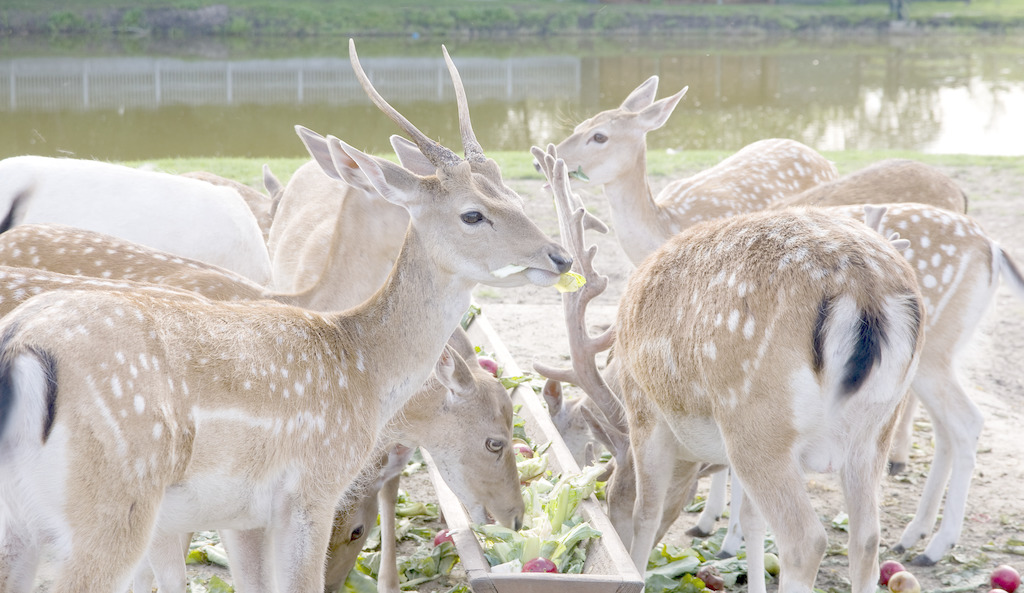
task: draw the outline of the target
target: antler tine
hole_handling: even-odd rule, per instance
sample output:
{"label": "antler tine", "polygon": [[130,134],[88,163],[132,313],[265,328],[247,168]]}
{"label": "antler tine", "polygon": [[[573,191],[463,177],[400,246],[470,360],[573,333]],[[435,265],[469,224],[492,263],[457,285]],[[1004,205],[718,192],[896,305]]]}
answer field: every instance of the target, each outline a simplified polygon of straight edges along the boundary
{"label": "antler tine", "polygon": [[425,157],[434,165],[439,168],[450,168],[463,160],[454,152],[428,137],[420,131],[406,118],[388,103],[375,89],[361,66],[356,52],[354,39],[350,38],[349,43],[350,61],[356,76],[364,90],[375,105],[411,137]]}
{"label": "antler tine", "polygon": [[483,162],[487,160],[482,148],[478,141],[472,128],[467,99],[461,77],[445,46],[442,44],[442,50],[453,84],[457,101],[460,129],[466,160],[473,162]]}
{"label": "antler tine", "polygon": [[[888,208],[887,206],[877,206],[868,204],[864,205],[865,219],[865,224],[872,229],[885,236],[882,232],[881,222]],[[899,232],[893,232],[887,238],[895,249],[902,252],[910,247],[911,243],[909,240],[900,238]]]}
{"label": "antler tine", "polygon": [[[596,337],[591,336],[587,329],[585,318],[586,308],[590,301],[605,290],[609,278],[597,273],[593,266],[593,260],[597,251],[597,246],[585,247],[584,221],[588,215],[580,200],[570,189],[565,162],[557,158],[553,144],[549,145],[547,152],[535,147],[531,150],[541,165],[553,190],[563,242],[574,258],[573,268],[588,280],[578,291],[563,293],[563,304],[570,345],[570,355],[573,371],[557,371],[585,390],[595,402],[607,421],[607,425],[623,433],[627,430],[622,407],[617,397],[598,371],[595,354],[611,347],[615,331],[612,327]],[[548,377],[554,377],[549,367],[535,364],[535,370]]]}

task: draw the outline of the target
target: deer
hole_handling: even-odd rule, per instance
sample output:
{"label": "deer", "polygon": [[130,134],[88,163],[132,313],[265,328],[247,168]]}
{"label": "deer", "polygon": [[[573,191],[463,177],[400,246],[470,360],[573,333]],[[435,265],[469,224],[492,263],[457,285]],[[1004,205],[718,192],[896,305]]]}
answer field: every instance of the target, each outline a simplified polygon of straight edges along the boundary
{"label": "deer", "polygon": [[16,218],[15,223],[59,223],[102,232],[179,255],[212,263],[244,276],[261,285],[271,281],[270,259],[260,227],[246,203],[235,189],[177,175],[131,168],[127,166],[91,160],[23,155],[0,160],[0,210],[9,211],[15,196],[27,191],[33,196]]}
{"label": "deer", "polygon": [[[927,319],[923,329],[926,338],[910,393],[918,394],[933,420],[936,441],[935,456],[914,518],[908,525],[894,549],[903,553],[933,532],[941,506],[943,519],[922,553],[911,560],[914,565],[933,565],[956,544],[961,532],[969,487],[975,462],[975,448],[982,428],[982,415],[963,388],[956,374],[957,363],[993,299],[996,290],[1003,280],[1019,298],[1024,299],[1024,279],[1012,257],[971,218],[948,209],[920,203],[891,203],[870,222],[883,235],[911,230],[920,239],[902,252],[914,269]],[[567,374],[539,366],[542,375],[575,382],[597,368],[593,356],[600,348],[587,345],[583,323],[570,329],[571,343],[579,344],[573,352],[573,362],[592,367]],[[740,513],[737,496],[743,489],[734,483],[730,530],[722,548],[729,556],[739,550],[740,534],[734,520]],[[597,426],[610,423],[586,397],[574,403],[576,408],[589,407],[591,412],[577,414]],[[724,481],[713,481],[707,507],[720,514],[723,507]],[[824,211],[834,216],[856,218],[862,215],[862,206],[824,207]],[[709,533],[708,512],[704,512],[692,534]],[[666,514],[658,538],[679,513],[674,511]],[[906,419],[913,416],[905,411],[895,438],[903,436]],[[620,425],[598,428],[598,434],[625,429]],[[609,418],[616,418],[618,401],[610,398],[612,409]],[[556,396],[557,382],[553,381],[544,387]],[[589,392],[596,389],[589,384],[582,384]],[[606,437],[609,448],[617,445]]]}
{"label": "deer", "polygon": [[611,223],[622,247],[631,261],[637,263],[675,234],[696,222],[761,209],[774,202],[838,177],[834,164],[809,147],[790,139],[766,139],[750,144],[713,167],[688,178],[673,181],[655,196],[652,192],[646,170],[646,134],[663,126],[689,88],[655,102],[659,79],[656,75],[649,78],[630,93],[618,108],[603,111],[577,125],[570,135],[557,144],[557,150],[575,175],[573,181],[575,188],[583,183],[603,187],[611,209]]}
{"label": "deer", "polygon": [[[323,174],[318,160],[330,156],[317,149],[318,138],[300,131],[299,136],[314,159],[299,167],[281,190],[268,240],[272,264],[273,286],[278,290],[304,290],[310,279],[327,272],[327,255],[331,253],[331,273],[346,280],[329,293],[324,293],[314,308],[334,307],[341,308],[356,304],[374,292],[381,284],[397,255],[409,219],[406,211],[382,200],[355,167],[343,182]],[[429,174],[431,167],[413,143],[395,134],[390,141],[403,166],[420,174]]]}
{"label": "deer", "polygon": [[[834,217],[815,208],[757,212],[700,223],[676,235],[636,269],[622,295],[613,333],[615,348],[613,382],[593,373],[607,396],[622,402],[636,479],[630,554],[639,569],[644,569],[668,500],[672,477],[664,468],[673,465],[696,476],[703,463],[728,464],[742,484],[744,500],[740,520],[746,537],[749,575],[763,574],[763,537],[768,526],[774,531],[781,564],[780,591],[811,590],[828,540],[804,487],[804,471],[838,471],[850,515],[850,569],[853,592],[874,592],[877,580],[879,533],[877,492],[899,411],[918,364],[925,313],[912,267],[888,240],[859,221]],[[565,240],[574,256],[574,268],[599,290],[605,282],[593,271],[594,248],[586,249],[583,238],[585,210],[570,189],[567,165],[550,145],[547,152],[534,148],[555,194]],[[751,578],[751,591],[765,591],[764,579]],[[603,346],[607,333],[588,340]],[[610,507],[616,494],[613,481],[608,494]]]}
{"label": "deer", "polygon": [[783,208],[793,206],[840,206],[852,204],[884,204],[909,202],[922,203],[962,214],[967,212],[968,197],[961,187],[951,178],[935,167],[909,159],[890,158],[873,163],[861,169],[807,189],[797,194],[781,198],[767,206],[773,208]]}
{"label": "deer", "polygon": [[[152,295],[97,291],[55,291],[34,296],[0,321],[0,398],[7,413],[0,429],[0,497],[4,504],[0,550],[0,573],[13,590],[28,590],[43,545],[53,547],[62,564],[55,588],[62,590],[122,591],[151,540],[204,527],[221,530],[231,548],[259,561],[235,567],[239,586],[320,593],[324,584],[323,569],[335,504],[371,454],[381,431],[426,379],[468,305],[473,286],[553,285],[572,263],[566,250],[543,234],[523,211],[521,198],[503,184],[498,166],[484,155],[468,121],[461,122],[465,159],[423,134],[378,94],[361,68],[352,39],[349,56],[359,81],[373,103],[409,135],[437,170],[427,178],[328,136],[329,152],[351,157],[383,197],[410,209],[410,224],[402,250],[384,286],[362,305],[329,315],[269,302],[190,302]],[[218,496],[216,508],[195,506],[199,494]],[[43,465],[59,469],[42,478],[32,468]],[[101,562],[101,553],[125,559],[124,563]],[[493,270],[517,270],[498,279]]]}
{"label": "deer", "polygon": [[[390,448],[386,466],[380,460],[365,467],[364,472],[374,473],[383,465],[379,478],[366,475],[356,481],[355,493],[347,493],[335,516],[325,577],[327,589],[332,591],[340,587],[363,546],[369,524],[376,521],[379,495],[384,514],[382,542],[394,542],[394,521],[387,522],[388,512],[393,516],[399,477],[415,446],[422,446],[432,453],[442,477],[470,510],[475,522],[486,523],[488,513],[512,524],[523,512],[513,448],[504,445],[512,441],[512,406],[510,397],[500,382],[478,364],[476,351],[465,332],[457,330],[448,341],[457,356],[442,356],[434,373],[387,428],[386,433],[398,443]],[[0,265],[0,316],[5,315],[31,296],[55,290],[120,290],[198,298],[193,291],[198,284],[190,282],[180,288],[137,281],[76,276],[35,269]],[[153,570],[168,570],[164,558],[152,558],[141,564],[133,579],[133,591],[149,591],[153,580]],[[390,579],[398,579],[390,568],[396,564],[394,545],[385,545],[382,572]],[[83,255],[72,247],[66,258],[72,260]],[[221,282],[218,286],[221,298],[229,283]],[[453,439],[449,436],[457,431],[465,438]],[[153,258],[156,266],[165,265],[165,260]],[[394,451],[399,448],[406,452],[400,455]],[[170,570],[181,570],[179,563]],[[183,543],[186,551],[189,537]]]}
{"label": "deer", "polygon": [[280,182],[273,174],[268,165],[264,164],[262,168],[263,183],[269,195],[260,192],[244,183],[205,171],[193,171],[184,173],[180,176],[200,180],[215,185],[228,187],[234,189],[245,202],[254,216],[263,236],[264,241],[268,240],[270,230],[277,201],[280,197],[280,193],[274,194]]}

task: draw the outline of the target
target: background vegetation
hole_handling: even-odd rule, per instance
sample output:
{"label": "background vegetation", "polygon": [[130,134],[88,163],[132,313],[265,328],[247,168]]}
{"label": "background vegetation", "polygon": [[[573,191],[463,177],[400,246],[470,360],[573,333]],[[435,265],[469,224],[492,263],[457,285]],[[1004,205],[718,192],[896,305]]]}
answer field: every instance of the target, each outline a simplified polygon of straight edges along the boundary
{"label": "background vegetation", "polygon": [[[130,2],[119,0],[6,0],[0,8],[0,31],[13,35],[122,34],[183,37],[197,34],[235,36],[298,35],[461,35],[469,36],[661,33],[690,30],[727,29],[734,31],[800,32],[827,29],[879,29],[891,27],[888,0],[782,0],[777,4],[686,4],[656,0],[608,4],[583,0],[487,0],[376,0],[372,4],[361,0],[224,0],[216,4],[194,0],[146,0]],[[1024,0],[946,0],[909,3],[906,11],[915,28],[952,28],[963,27],[1002,30],[1024,27]]]}

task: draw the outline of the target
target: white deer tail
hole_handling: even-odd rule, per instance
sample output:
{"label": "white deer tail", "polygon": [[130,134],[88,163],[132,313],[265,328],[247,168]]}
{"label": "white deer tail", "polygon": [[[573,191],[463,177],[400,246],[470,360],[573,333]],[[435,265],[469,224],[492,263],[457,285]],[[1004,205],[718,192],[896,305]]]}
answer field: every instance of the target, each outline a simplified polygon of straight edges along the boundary
{"label": "white deer tail", "polygon": [[54,423],[57,390],[55,361],[47,352],[30,347],[19,347],[11,343],[17,325],[9,326],[0,341],[0,459],[8,457],[12,449],[27,446],[34,448],[42,445],[49,437]]}

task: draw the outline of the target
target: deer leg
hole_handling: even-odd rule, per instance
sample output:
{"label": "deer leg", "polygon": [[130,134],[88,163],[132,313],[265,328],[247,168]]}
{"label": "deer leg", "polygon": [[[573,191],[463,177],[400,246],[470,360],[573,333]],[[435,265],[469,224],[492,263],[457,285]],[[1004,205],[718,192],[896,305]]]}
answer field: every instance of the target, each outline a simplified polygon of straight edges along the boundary
{"label": "deer leg", "polygon": [[852,593],[872,593],[876,591],[879,571],[878,550],[880,539],[880,530],[878,504],[878,490],[879,480],[884,471],[885,459],[888,452],[887,447],[879,450],[876,456],[852,454],[848,456],[840,472],[840,479],[849,516],[849,535],[848,552]]}
{"label": "deer leg", "polygon": [[913,424],[918,402],[916,395],[911,391],[908,397],[907,403],[897,425],[889,458],[888,471],[890,475],[897,475],[905,471],[908,465],[912,440]]}
{"label": "deer leg", "polygon": [[728,484],[728,468],[712,474],[710,489],[706,499],[704,508],[695,526],[686,531],[687,536],[705,537],[713,533],[715,523],[723,514],[726,504],[726,491]]}
{"label": "deer leg", "polygon": [[[112,504],[107,506],[90,504],[86,514],[75,508],[70,514],[76,515],[87,514],[91,517],[87,527],[75,529],[71,553],[63,564],[53,585],[53,591],[125,591],[130,586],[134,568],[144,561],[146,551],[156,517],[156,504],[148,504],[143,497],[137,497],[135,502],[125,505]],[[104,499],[104,493],[99,491],[90,501]],[[117,498],[125,500],[125,492]],[[110,558],[117,558],[118,562],[111,562]],[[107,500],[115,497],[108,494]],[[96,475],[110,475],[100,472]]]}
{"label": "deer leg", "polygon": [[38,546],[34,541],[30,541],[19,534],[24,532],[24,526],[16,523],[14,518],[8,513],[0,514],[0,591],[7,593],[29,593],[32,589],[34,577],[39,563],[40,555]]}
{"label": "deer leg", "polygon": [[[673,481],[673,472],[664,471],[667,462],[674,462],[676,451],[676,438],[668,424],[659,417],[648,431],[630,431],[630,437],[636,476],[636,499],[634,504],[633,535],[631,546],[631,557],[641,574],[646,570],[649,555],[654,546],[658,528],[661,523],[668,493]],[[695,462],[692,466],[691,481],[699,468]],[[640,432],[648,432],[643,437]]]}
{"label": "deer leg", "polygon": [[262,527],[248,530],[220,530],[221,538],[231,561],[231,571],[235,589],[241,593],[250,593],[273,590],[274,575],[272,571],[270,543],[266,530]]}
{"label": "deer leg", "polygon": [[983,418],[980,411],[959,384],[950,364],[934,369],[919,370],[914,380],[915,389],[930,414],[935,432],[935,455],[915,517],[907,527],[898,546],[905,549],[926,536],[935,525],[943,491],[948,486],[941,524],[923,553],[911,561],[917,565],[933,565],[954,546],[961,532],[969,489],[976,460],[975,451],[982,428]]}
{"label": "deer leg", "polygon": [[133,593],[149,593],[155,576],[158,591],[184,591],[187,585],[187,579],[185,565],[185,558],[191,538],[191,534],[170,534],[156,533],[151,541],[146,558],[137,568],[134,576],[133,585]]}
{"label": "deer leg", "polygon": [[[753,550],[760,548],[763,575],[763,541],[754,541],[759,537],[744,520],[754,512],[769,519],[768,523],[774,531],[779,552],[781,571],[779,593],[810,593],[827,545],[825,530],[816,514],[806,489],[803,474],[787,452],[771,454],[766,450],[747,450],[744,455],[730,455],[737,477],[742,481],[745,499],[742,508],[741,523],[746,536],[748,561]],[[755,508],[747,508],[752,500]]]}
{"label": "deer leg", "polygon": [[[734,513],[740,516],[738,522],[742,524],[748,536],[746,553],[748,573],[748,593],[766,593],[766,582],[764,564],[764,541],[766,533],[766,525],[763,515],[751,501],[747,500]],[[739,495],[740,499],[745,496],[741,490]],[[734,487],[738,482],[734,477],[733,482]]]}
{"label": "deer leg", "polygon": [[380,510],[380,535],[381,547],[380,566],[378,574],[378,592],[398,593],[400,589],[397,567],[396,538],[396,523],[395,506],[399,488],[400,474],[396,474],[384,482],[378,494],[378,502]]}
{"label": "deer leg", "polygon": [[334,502],[341,494],[318,501],[303,500],[299,493],[292,493],[276,513],[273,543],[274,569],[280,591],[318,593],[324,591],[324,571],[335,507]]}
{"label": "deer leg", "polygon": [[632,542],[634,525],[633,515],[636,497],[636,473],[631,449],[629,448],[615,456],[615,468],[606,488],[606,499],[609,518],[620,539],[625,547],[629,548]]}
{"label": "deer leg", "polygon": [[720,558],[726,558],[734,556],[737,554],[743,542],[744,537],[740,519],[742,510],[744,497],[742,485],[730,468],[727,475],[732,477],[731,483],[730,514],[727,532],[717,556]]}

